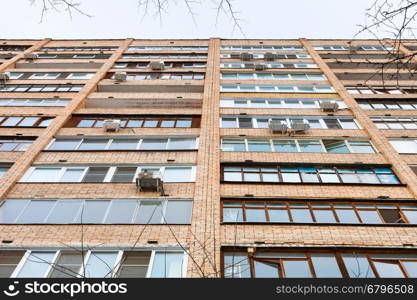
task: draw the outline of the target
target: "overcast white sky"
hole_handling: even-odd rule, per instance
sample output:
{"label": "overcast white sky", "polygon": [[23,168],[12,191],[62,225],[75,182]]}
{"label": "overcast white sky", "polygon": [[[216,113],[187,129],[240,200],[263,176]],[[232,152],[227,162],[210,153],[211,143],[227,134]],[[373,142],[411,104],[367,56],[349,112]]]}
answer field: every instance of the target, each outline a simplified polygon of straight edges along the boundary
{"label": "overcast white sky", "polygon": [[[227,17],[222,17],[216,27],[216,12],[211,0],[203,0],[204,4],[195,8],[198,22],[197,28],[190,17],[186,15],[185,6],[172,7],[168,14],[164,16],[162,25],[154,16],[150,15],[141,22],[142,12],[137,9],[137,0],[81,0],[83,10],[94,17],[89,18],[81,15],[74,15],[72,21],[66,13],[48,12],[43,22],[40,24],[41,6],[37,5],[31,6],[29,0],[2,0],[2,9],[0,38],[20,39],[27,38],[43,38],[48,37],[57,39],[94,38],[124,38],[128,37],[141,38],[206,38],[211,37],[234,38],[243,38],[239,32],[232,32],[232,25]],[[234,0],[235,9],[240,11],[240,17],[244,20],[242,24],[247,38],[297,38],[301,37],[312,38],[351,38],[358,30],[357,24],[364,24],[364,13],[374,0]],[[367,38],[365,34],[360,38]],[[41,0],[35,0],[40,4]]]}

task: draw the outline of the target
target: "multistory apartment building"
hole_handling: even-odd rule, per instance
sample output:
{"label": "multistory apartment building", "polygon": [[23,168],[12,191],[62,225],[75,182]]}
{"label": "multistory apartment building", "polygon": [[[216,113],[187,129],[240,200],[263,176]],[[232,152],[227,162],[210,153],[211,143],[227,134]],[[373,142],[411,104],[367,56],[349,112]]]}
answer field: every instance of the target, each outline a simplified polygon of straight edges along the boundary
{"label": "multistory apartment building", "polygon": [[[392,52],[397,51],[406,58],[417,50],[417,41],[406,41],[397,49],[390,40],[226,40],[214,38],[206,40],[0,40],[0,277],[352,277],[417,277],[417,122],[417,90],[414,72],[390,62]],[[412,68],[415,58],[405,61]]]}

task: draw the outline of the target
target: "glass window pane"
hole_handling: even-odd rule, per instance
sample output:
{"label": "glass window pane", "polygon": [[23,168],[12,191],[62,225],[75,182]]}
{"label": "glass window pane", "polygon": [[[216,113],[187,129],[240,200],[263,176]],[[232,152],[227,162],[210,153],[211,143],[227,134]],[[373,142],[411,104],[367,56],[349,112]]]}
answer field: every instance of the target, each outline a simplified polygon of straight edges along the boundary
{"label": "glass window pane", "polygon": [[238,182],[242,181],[242,173],[240,172],[229,172],[225,171],[224,174],[224,181],[232,181]]}
{"label": "glass window pane", "polygon": [[79,274],[82,264],[83,257],[82,253],[73,251],[75,252],[62,252],[57,260],[53,265],[53,268],[51,272],[48,277],[53,278],[73,278]]}
{"label": "glass window pane", "polygon": [[248,151],[261,152],[271,152],[271,146],[268,140],[248,140]]}
{"label": "glass window pane", "polygon": [[297,173],[285,173],[283,170],[281,173],[283,182],[293,182],[298,183],[296,182],[301,182],[300,175]]}
{"label": "glass window pane", "polygon": [[140,150],[164,150],[166,149],[168,140],[166,139],[144,139],[141,144],[140,146]]}
{"label": "glass window pane", "polygon": [[311,258],[317,278],[342,278],[342,274],[341,273],[336,260],[333,254],[327,254],[324,253],[320,254],[311,254]]}
{"label": "glass window pane", "polygon": [[116,260],[118,252],[104,252],[92,251],[87,262],[85,266],[85,276],[88,278],[110,278],[112,275],[112,273]]}
{"label": "glass window pane", "polygon": [[78,217],[76,223],[85,224],[91,223],[92,224],[98,224],[103,223],[103,220],[106,212],[110,203],[110,201],[104,200],[87,200],[82,207]]}
{"label": "glass window pane", "polygon": [[312,278],[312,275],[307,261],[292,261],[284,260],[283,263],[285,275],[286,278]]}
{"label": "glass window pane", "polygon": [[379,224],[383,223],[378,214],[376,211],[366,210],[359,210],[359,214],[361,218],[363,223],[368,224]]}
{"label": "glass window pane", "polygon": [[278,265],[261,261],[254,261],[255,275],[254,277],[259,278],[279,278]]}
{"label": "glass window pane", "polygon": [[301,140],[298,141],[300,147],[300,151],[303,152],[323,152],[323,149],[321,144],[320,141]]}
{"label": "glass window pane", "polygon": [[137,200],[126,200],[120,199],[122,200],[112,200],[112,201],[109,212],[106,218],[105,223],[110,224],[128,224],[132,223],[133,215],[135,211],[135,209],[139,203]]}
{"label": "glass window pane", "polygon": [[225,278],[246,278],[251,277],[250,274],[250,266],[248,260],[247,254],[245,253],[225,253],[224,256],[224,274]]}
{"label": "glass window pane", "polygon": [[177,119],[176,126],[178,128],[191,128],[192,126],[192,120],[190,119],[179,119],[178,121]]}
{"label": "glass window pane", "polygon": [[183,269],[183,257],[184,257],[183,253],[171,252],[156,252],[155,255],[151,273],[151,277],[156,278],[178,278],[182,277]]}
{"label": "glass window pane", "polygon": [[79,212],[82,204],[81,200],[72,199],[70,200],[59,200],[54,207],[47,220],[46,223],[55,224],[65,224],[74,223],[75,219]]}
{"label": "glass window pane", "polygon": [[245,210],[246,214],[246,221],[249,222],[266,222],[265,210],[263,209],[248,209],[248,208]]}
{"label": "glass window pane", "polygon": [[336,221],[333,212],[330,210],[313,210],[315,218],[316,218],[316,222],[323,223],[336,223]]}
{"label": "glass window pane", "polygon": [[86,175],[85,176],[82,181],[85,182],[96,183],[103,182],[104,179],[107,173],[109,168],[107,167],[89,167],[89,168]]}
{"label": "glass window pane", "polygon": [[55,254],[55,252],[41,252],[33,251],[28,257],[23,266],[16,277],[21,278],[31,278],[36,277],[41,278],[46,276],[46,273],[49,268]]}
{"label": "glass window pane", "polygon": [[378,273],[381,278],[403,278],[405,277],[398,264],[399,263],[379,262],[374,262],[375,268],[376,268]]}
{"label": "glass window pane", "polygon": [[294,140],[274,140],[274,148],[276,152],[298,152],[297,147]]}
{"label": "glass window pane", "polygon": [[409,277],[413,278],[417,278],[417,262],[412,262],[402,261],[402,263],[405,268],[407,272]]}
{"label": "glass window pane", "polygon": [[19,223],[41,223],[45,222],[45,220],[49,213],[55,203],[55,201],[51,201],[47,200],[46,201],[40,200],[34,200],[29,202],[29,204],[24,211],[19,217],[17,221]]}
{"label": "glass window pane", "polygon": [[111,182],[133,182],[134,176],[136,172],[137,168],[135,167],[117,167],[115,172],[111,180]]}
{"label": "glass window pane", "polygon": [[191,182],[192,180],[191,176],[192,174],[192,168],[190,167],[175,168],[171,167],[166,167],[164,172],[163,179],[164,182]]}
{"label": "glass window pane", "polygon": [[339,219],[340,223],[359,223],[359,221],[354,211],[349,209],[336,209],[336,213]]}
{"label": "glass window pane", "polygon": [[54,182],[58,181],[58,174],[60,173],[61,169],[62,168],[35,168],[30,175],[25,181],[26,182]]}
{"label": "glass window pane", "polygon": [[344,141],[336,140],[323,140],[323,143],[328,153],[348,153],[350,152],[345,142]]}
{"label": "glass window pane", "polygon": [[81,120],[78,124],[77,127],[81,127],[86,128],[92,127],[95,121],[96,120],[88,119],[83,119],[85,120]]}
{"label": "glass window pane", "polygon": [[409,211],[403,210],[403,212],[407,218],[409,222],[409,223],[413,224],[417,224],[417,211]]}
{"label": "glass window pane", "polygon": [[119,269],[117,276],[119,278],[145,278],[147,274],[148,266],[150,261],[151,253],[150,251],[125,251],[122,260],[123,263]]}
{"label": "glass window pane", "polygon": [[223,208],[223,222],[242,222],[243,220],[243,210],[240,208]]}
{"label": "glass window pane", "polygon": [[369,264],[368,260],[364,255],[360,254],[342,254],[343,261],[348,272],[350,278],[375,278],[375,275]]}
{"label": "glass window pane", "polygon": [[176,200],[178,201],[168,201],[166,210],[165,215],[165,219],[166,223],[171,224],[190,224],[191,220],[192,205],[192,201],[180,201]]}
{"label": "glass window pane", "polygon": [[114,139],[111,143],[109,147],[109,150],[135,150],[139,141],[140,140],[132,139]]}
{"label": "glass window pane", "polygon": [[311,223],[313,222],[310,211],[309,209],[291,209],[291,213],[293,221],[293,222],[302,223]]}
{"label": "glass window pane", "polygon": [[83,173],[85,169],[83,168],[70,168],[66,169],[63,175],[60,179],[59,181],[62,182],[79,182]]}
{"label": "glass window pane", "polygon": [[417,153],[417,143],[413,140],[391,140],[390,142],[395,149],[396,149],[398,153]]}
{"label": "glass window pane", "polygon": [[79,146],[78,150],[104,150],[108,142],[108,139],[84,139],[80,146]]}
{"label": "glass window pane", "polygon": [[76,139],[58,139],[60,140],[55,140],[50,146],[48,149],[49,150],[75,150],[76,146],[79,144],[80,140]]}
{"label": "glass window pane", "polygon": [[164,223],[164,221],[162,217],[162,202],[160,201],[141,201],[137,216],[136,215],[135,223],[138,224],[157,224]]}
{"label": "glass window pane", "polygon": [[285,210],[277,209],[270,209],[268,210],[269,218],[270,222],[289,222],[289,217],[288,212],[285,208]]}
{"label": "glass window pane", "polygon": [[17,217],[22,211],[25,208],[29,201],[27,200],[5,200],[0,207],[0,223],[4,224],[5,223],[14,223]]}
{"label": "glass window pane", "polygon": [[184,150],[195,149],[196,147],[196,139],[194,138],[183,138],[185,139],[177,138],[172,138],[169,140],[168,149],[172,150],[176,150],[176,149],[180,150]]}

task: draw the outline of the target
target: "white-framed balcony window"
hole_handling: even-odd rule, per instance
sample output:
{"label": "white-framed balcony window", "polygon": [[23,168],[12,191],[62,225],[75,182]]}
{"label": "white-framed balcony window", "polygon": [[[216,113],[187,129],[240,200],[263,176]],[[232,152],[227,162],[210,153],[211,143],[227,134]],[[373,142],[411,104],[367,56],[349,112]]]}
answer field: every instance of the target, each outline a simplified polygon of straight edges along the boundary
{"label": "white-framed balcony window", "polygon": [[167,183],[195,182],[195,166],[186,165],[166,166],[149,165],[145,166],[136,166],[132,165],[120,166],[96,165],[98,166],[32,166],[21,179],[20,182],[36,183],[47,182],[90,183],[107,183],[112,182],[133,183],[138,173],[143,172],[155,172],[160,174],[163,181]]}
{"label": "white-framed balcony window", "polygon": [[41,199],[35,199],[31,200],[21,199],[8,199],[0,203],[0,224],[191,224],[192,200],[188,199],[171,199],[167,200],[158,198],[146,199],[139,199]]}
{"label": "white-framed balcony window", "polygon": [[290,129],[292,122],[301,121],[306,124],[309,124],[311,129],[361,129],[357,122],[353,118],[349,117],[322,117],[308,116],[304,117],[294,116],[276,116],[271,117],[265,116],[266,117],[236,116],[222,116],[220,119],[220,128],[269,128],[268,124],[270,120],[279,121],[284,124],[286,124]]}
{"label": "white-framed balcony window", "polygon": [[247,152],[286,152],[337,153],[343,153],[347,154],[351,153],[362,154],[375,154],[376,150],[370,140],[346,140],[334,138],[332,139],[249,139],[227,138],[222,138],[221,145],[221,150],[224,151]]}
{"label": "white-framed balcony window", "polygon": [[47,107],[51,106],[56,107],[65,107],[70,101],[70,99],[64,99],[52,98],[48,99],[36,98],[27,98],[5,99],[1,99],[0,97],[0,106],[14,106],[18,107],[20,106],[25,107],[23,106],[32,107],[43,106]]}
{"label": "white-framed balcony window", "polygon": [[[319,67],[315,64],[310,62],[280,62],[273,62],[269,63],[262,63],[266,68],[271,69],[276,69],[283,68],[287,69],[296,68],[317,68]],[[222,68],[235,69],[251,69],[255,68],[255,64],[254,63],[242,62],[224,62],[220,64],[221,69]]]}
{"label": "white-framed balcony window", "polygon": [[163,137],[165,136],[157,137],[122,137],[111,137],[101,136],[99,137],[85,137],[81,138],[71,137],[57,137],[49,144],[46,150],[53,151],[106,151],[125,150],[129,151],[134,150],[142,151],[147,150],[159,151],[168,150],[196,150],[198,143],[198,137]]}
{"label": "white-framed balcony window", "polygon": [[295,51],[304,50],[303,46],[299,45],[222,45],[221,48],[223,50],[288,50]]}
{"label": "white-framed balcony window", "polygon": [[300,74],[292,73],[273,73],[269,72],[259,73],[238,73],[229,72],[225,73],[221,73],[221,79],[226,80],[327,80],[323,74],[316,74],[298,73]]}
{"label": "white-framed balcony window", "polygon": [[86,80],[91,79],[94,75],[94,73],[70,73],[66,78],[66,79],[81,80]]}
{"label": "white-framed balcony window", "polygon": [[335,93],[334,89],[329,85],[271,85],[261,84],[257,85],[251,84],[220,84],[220,92],[248,92],[253,93],[251,92],[268,93]]}
{"label": "white-framed balcony window", "polygon": [[1,250],[2,256],[10,258],[10,264],[3,264],[8,268],[4,268],[3,277],[18,278],[130,278],[149,278],[153,277],[166,278],[180,278],[186,276],[187,255],[182,249],[172,248],[160,248],[152,249],[146,248],[124,249],[105,248],[101,249],[87,250],[67,248],[40,248],[24,250]]}
{"label": "white-framed balcony window", "polygon": [[42,80],[53,80],[58,78],[61,74],[62,73],[33,73],[29,78],[29,79]]}
{"label": "white-framed balcony window", "polygon": [[417,140],[411,139],[390,139],[389,141],[398,153],[403,154],[417,154]]}
{"label": "white-framed balcony window", "polygon": [[15,72],[11,72],[10,75],[9,79],[10,78],[12,80],[16,80],[23,76],[25,74],[23,73]]}
{"label": "white-framed balcony window", "polygon": [[264,98],[256,97],[252,98],[236,97],[237,98],[222,97],[220,100],[220,107],[227,108],[281,108],[297,108],[320,109],[320,102],[335,102],[338,104],[338,108],[343,109],[347,107],[342,99],[334,98]]}

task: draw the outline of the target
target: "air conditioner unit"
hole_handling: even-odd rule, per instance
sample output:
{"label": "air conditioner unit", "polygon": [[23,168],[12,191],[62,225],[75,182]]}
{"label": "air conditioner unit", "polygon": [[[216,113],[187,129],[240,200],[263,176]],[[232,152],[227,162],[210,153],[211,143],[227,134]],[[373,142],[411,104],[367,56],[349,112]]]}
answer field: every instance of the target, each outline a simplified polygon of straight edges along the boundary
{"label": "air conditioner unit", "polygon": [[161,174],[158,172],[140,172],[135,179],[136,185],[139,191],[153,191],[158,192],[162,195],[164,195],[164,193],[163,182],[161,178]]}
{"label": "air conditioner unit", "polygon": [[9,80],[10,80],[10,72],[0,72],[0,81],[5,82]]}
{"label": "air conditioner unit", "polygon": [[287,132],[288,128],[287,124],[280,122],[282,121],[275,120],[271,120],[268,122],[268,126],[272,133],[279,133],[284,134]]}
{"label": "air conditioner unit", "polygon": [[24,59],[30,60],[34,60],[38,58],[39,57],[38,54],[34,53],[25,53],[24,55]]}
{"label": "air conditioner unit", "polygon": [[164,69],[165,65],[164,61],[151,61],[149,65],[149,67],[153,70],[162,70]]}
{"label": "air conditioner unit", "polygon": [[115,132],[119,131],[120,127],[121,120],[115,119],[105,119],[103,123],[103,127],[104,131],[109,132]]}
{"label": "air conditioner unit", "polygon": [[240,54],[240,58],[244,61],[248,61],[253,59],[254,57],[254,55],[250,53],[245,52]]}
{"label": "air conditioner unit", "polygon": [[231,53],[230,56],[230,58],[241,58],[241,54],[239,53]]}
{"label": "air conditioner unit", "polygon": [[260,71],[264,70],[268,67],[266,65],[262,64],[255,64],[254,67],[255,70]]}
{"label": "air conditioner unit", "polygon": [[338,110],[339,106],[337,102],[331,101],[320,101],[320,108],[321,108],[323,112],[336,112]]}
{"label": "air conditioner unit", "polygon": [[126,81],[127,79],[127,73],[125,72],[116,72],[113,77],[115,81]]}
{"label": "air conditioner unit", "polygon": [[264,54],[264,60],[268,61],[272,61],[276,59],[276,54],[269,52],[268,52]]}
{"label": "air conditioner unit", "polygon": [[292,121],[291,124],[291,128],[286,132],[290,135],[295,134],[293,133],[298,133],[307,131],[310,127],[310,125],[300,120],[301,121]]}

